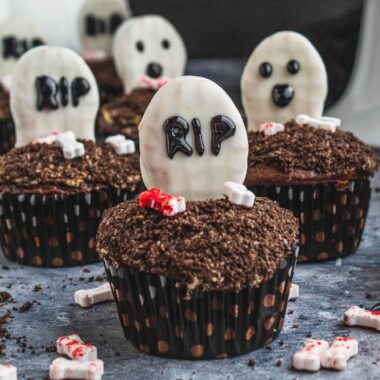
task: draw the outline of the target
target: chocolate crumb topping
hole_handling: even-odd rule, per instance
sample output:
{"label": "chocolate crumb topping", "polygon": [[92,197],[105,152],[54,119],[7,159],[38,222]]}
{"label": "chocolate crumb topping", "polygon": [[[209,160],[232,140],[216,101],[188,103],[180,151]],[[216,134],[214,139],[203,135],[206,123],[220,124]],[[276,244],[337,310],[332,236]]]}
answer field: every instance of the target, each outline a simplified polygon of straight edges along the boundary
{"label": "chocolate crumb topping", "polygon": [[140,271],[161,274],[176,281],[178,286],[185,286],[189,291],[238,290],[248,287],[258,287],[262,282],[272,278],[282,260],[295,249],[298,232],[298,221],[290,212],[279,207],[277,203],[265,198],[256,198],[253,208],[245,208],[231,204],[225,199],[187,202],[187,210],[172,217],[164,217],[156,211],[139,207],[137,201],[129,201],[105,211],[97,236],[97,252],[115,267],[127,265]]}
{"label": "chocolate crumb topping", "polygon": [[5,155],[0,157],[0,186],[2,191],[61,192],[89,191],[109,187],[135,192],[140,185],[139,154],[117,155],[111,145],[105,143],[99,144],[89,140],[78,140],[84,143],[85,149],[84,156],[69,160],[64,158],[61,148],[55,144],[29,144],[23,147],[13,149]]}
{"label": "chocolate crumb topping", "polygon": [[6,120],[11,119],[10,101],[9,94],[8,92],[4,90],[2,86],[0,84],[0,120]]}
{"label": "chocolate crumb topping", "polygon": [[315,128],[310,126],[297,124],[294,119],[285,124],[285,131],[271,136],[266,136],[260,132],[249,132],[248,136],[249,142],[249,151],[248,164],[250,169],[267,167],[275,169],[280,172],[289,174],[296,171],[311,171],[317,174],[324,174],[337,177],[342,179],[372,175],[378,166],[378,161],[372,149],[351,133],[338,129],[333,133],[329,131]]}
{"label": "chocolate crumb topping", "polygon": [[121,133],[130,138],[134,139],[138,139],[138,127],[145,111],[156,91],[149,89],[144,89],[140,88],[133,91],[127,95],[123,95],[117,98],[101,107],[98,121],[99,129],[101,132],[107,135]]}

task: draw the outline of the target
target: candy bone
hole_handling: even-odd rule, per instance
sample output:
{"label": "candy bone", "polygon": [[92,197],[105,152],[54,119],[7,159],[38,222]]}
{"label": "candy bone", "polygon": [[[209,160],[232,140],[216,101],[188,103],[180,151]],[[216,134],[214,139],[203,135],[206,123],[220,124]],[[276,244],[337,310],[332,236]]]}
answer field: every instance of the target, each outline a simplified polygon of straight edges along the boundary
{"label": "candy bone", "polygon": [[240,205],[244,207],[249,208],[253,207],[255,199],[255,195],[244,186],[245,185],[235,183],[227,180],[224,184],[224,193],[228,198],[229,202],[236,205]]}
{"label": "candy bone", "polygon": [[342,370],[346,368],[348,360],[352,357],[358,354],[358,341],[352,338],[341,337],[337,337],[329,349],[325,351],[321,355],[321,366],[325,368],[332,368],[336,370]]}
{"label": "candy bone", "polygon": [[295,300],[299,298],[299,286],[296,284],[292,283],[291,286],[289,295],[288,299],[291,300]]}
{"label": "candy bone", "polygon": [[0,380],[17,380],[17,368],[10,364],[6,364],[2,365],[0,363]]}
{"label": "candy bone", "polygon": [[285,130],[285,126],[283,124],[274,122],[267,122],[263,123],[260,123],[260,127],[259,131],[264,133],[264,135],[268,136],[276,134],[279,132],[283,132]]}
{"label": "candy bone", "polygon": [[186,210],[186,202],[184,197],[178,195],[174,196],[167,194],[163,193],[160,189],[154,188],[147,191],[143,192],[139,194],[139,206],[145,208],[151,208],[157,211],[161,212],[162,215],[167,216],[173,216],[177,214]]}
{"label": "candy bone", "polygon": [[124,135],[118,134],[116,135],[107,137],[105,141],[107,143],[111,145],[119,156],[120,155],[135,153],[136,149],[134,141],[126,138]]}
{"label": "candy bone", "polygon": [[60,337],[56,342],[57,346],[57,353],[66,355],[72,359],[76,361],[85,362],[97,359],[97,348],[94,346],[89,344],[85,344],[78,335],[74,334],[70,334],[72,335],[64,336]]}
{"label": "candy bone", "polygon": [[351,306],[344,314],[344,321],[345,325],[350,326],[358,326],[371,328],[380,331],[380,312],[378,311],[368,310],[361,308],[357,306]]}
{"label": "candy bone", "polygon": [[51,380],[75,379],[92,380],[101,380],[102,376],[104,373],[104,364],[102,360],[96,359],[85,362],[81,362],[73,360],[69,360],[64,358],[57,358],[51,363],[49,370],[49,375]]}
{"label": "candy bone", "polygon": [[304,370],[312,372],[318,371],[321,367],[321,354],[326,351],[329,347],[329,343],[324,340],[317,340],[309,338],[305,340],[304,347],[301,351],[296,352],[293,356],[293,368],[300,370]]}
{"label": "candy bone", "polygon": [[311,126],[315,128],[318,128],[328,130],[335,133],[337,126],[338,128],[341,124],[341,120],[337,118],[329,117],[310,117],[309,115],[301,114],[296,117],[296,122],[300,124],[306,124]]}
{"label": "candy bone", "polygon": [[95,304],[107,301],[113,300],[113,296],[110,284],[107,283],[95,288],[83,290],[77,290],[74,295],[75,303],[85,308],[91,307]]}

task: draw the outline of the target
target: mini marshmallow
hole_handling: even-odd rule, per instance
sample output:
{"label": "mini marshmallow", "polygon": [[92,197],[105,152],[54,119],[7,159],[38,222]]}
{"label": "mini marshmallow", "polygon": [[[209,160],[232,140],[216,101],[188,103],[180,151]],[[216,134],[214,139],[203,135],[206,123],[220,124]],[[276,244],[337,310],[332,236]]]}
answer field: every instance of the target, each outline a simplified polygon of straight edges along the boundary
{"label": "mini marshmallow", "polygon": [[304,370],[312,372],[318,371],[321,367],[321,359],[320,357],[322,353],[329,349],[329,343],[324,340],[317,340],[309,338],[305,340],[304,347],[301,351],[296,352],[293,356],[293,367],[299,370]]}
{"label": "mini marshmallow", "polygon": [[259,130],[259,131],[264,133],[264,135],[268,136],[273,135],[279,132],[283,132],[285,130],[285,126],[284,125],[280,123],[271,122],[267,122],[265,123],[260,123]]}
{"label": "mini marshmallow", "polygon": [[70,334],[72,335],[64,336],[60,337],[56,342],[57,346],[57,353],[66,355],[74,360],[82,362],[87,362],[97,358],[97,348],[94,346],[89,344],[85,344],[78,335],[74,334]]}
{"label": "mini marshmallow", "polygon": [[180,196],[174,196],[167,194],[163,193],[160,189],[154,188],[147,191],[143,192],[139,194],[139,206],[145,208],[151,208],[156,210],[160,212],[165,216],[173,216],[177,214],[186,210],[186,202],[184,197]]}
{"label": "mini marshmallow", "polygon": [[49,371],[49,375],[51,380],[75,379],[92,380],[101,380],[102,376],[104,373],[104,364],[102,360],[96,359],[87,362],[83,362],[73,361],[63,358],[56,358],[50,366]]}
{"label": "mini marshmallow", "polygon": [[124,135],[118,134],[116,135],[107,137],[105,141],[107,143],[111,145],[119,156],[120,155],[135,153],[136,149],[134,141],[126,138]]}
{"label": "mini marshmallow", "polygon": [[295,300],[299,298],[299,286],[296,284],[292,283],[291,285],[290,292],[288,299],[291,300]]}
{"label": "mini marshmallow", "polygon": [[348,360],[352,357],[358,354],[358,342],[356,339],[343,337],[337,337],[330,348],[321,354],[321,363],[322,367],[327,368],[332,368],[336,370],[342,370],[346,368]]}
{"label": "mini marshmallow", "polygon": [[12,365],[8,364],[4,364],[6,365],[0,365],[0,380],[17,380],[17,368]]}
{"label": "mini marshmallow", "polygon": [[236,205],[240,205],[244,207],[249,208],[253,207],[255,199],[255,195],[250,191],[243,185],[229,181],[224,183],[224,193],[228,198],[229,202]]}
{"label": "mini marshmallow", "polygon": [[100,303],[105,301],[109,301],[113,300],[113,296],[110,284],[106,283],[96,288],[76,291],[74,295],[75,303],[85,308],[91,307],[95,304]]}
{"label": "mini marshmallow", "polygon": [[329,117],[311,117],[307,115],[303,114],[301,114],[296,117],[296,122],[300,124],[306,124],[311,126],[315,128],[318,128],[328,130],[335,133],[337,126],[338,128],[341,124],[341,120],[337,118]]}
{"label": "mini marshmallow", "polygon": [[364,309],[357,306],[351,306],[344,314],[344,321],[345,325],[350,326],[359,326],[371,328],[380,331],[380,311],[368,310]]}

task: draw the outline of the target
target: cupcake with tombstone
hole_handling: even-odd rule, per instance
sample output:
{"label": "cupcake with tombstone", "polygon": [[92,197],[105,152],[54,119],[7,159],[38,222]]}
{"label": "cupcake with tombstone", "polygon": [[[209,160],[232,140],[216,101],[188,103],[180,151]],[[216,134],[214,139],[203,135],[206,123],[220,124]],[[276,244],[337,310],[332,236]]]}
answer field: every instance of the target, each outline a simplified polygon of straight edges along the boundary
{"label": "cupcake with tombstone", "polygon": [[147,190],[139,195],[139,200],[125,202],[105,212],[97,234],[97,250],[104,259],[124,334],[141,351],[155,355],[187,359],[202,359],[223,358],[248,352],[272,341],[280,332],[283,326],[288,296],[295,263],[299,221],[288,211],[280,208],[277,203],[265,198],[257,198],[241,184],[246,174],[248,147],[247,134],[240,114],[227,94],[215,83],[201,77],[181,77],[171,81],[156,93],[146,111],[140,125],[141,170]]}
{"label": "cupcake with tombstone", "polygon": [[95,235],[103,210],[138,194],[140,181],[139,161],[133,142],[121,136],[116,136],[102,144],[94,143],[94,123],[99,103],[99,97],[94,75],[80,56],[69,49],[57,47],[38,47],[25,54],[16,65],[11,86],[11,106],[16,125],[18,146],[0,158],[0,242],[4,255],[10,259],[26,265],[59,267],[92,263],[98,261],[95,246]]}
{"label": "cupcake with tombstone", "polygon": [[339,129],[340,119],[322,116],[327,90],[327,76],[324,64],[317,51],[305,37],[293,32],[279,32],[265,39],[253,52],[244,70],[241,83],[243,103],[248,120],[248,132],[249,145],[248,170],[245,185],[257,194],[268,197],[279,202],[280,206],[287,208],[300,218],[301,226],[299,261],[316,261],[334,259],[353,253],[358,247],[364,227],[371,193],[371,178],[377,167],[378,163],[374,152],[351,133]]}
{"label": "cupcake with tombstone", "polygon": [[104,104],[123,93],[123,88],[122,83],[116,72],[112,56],[112,46],[113,38],[118,28],[127,18],[131,16],[131,11],[127,1],[123,0],[86,0],[80,9],[78,21],[79,36],[82,49],[82,55],[93,72],[96,79],[100,95],[100,103]]}
{"label": "cupcake with tombstone", "polygon": [[105,105],[101,107],[97,125],[99,132],[105,136],[121,133],[138,144],[138,126],[149,103],[156,91],[171,79],[181,76],[185,69],[187,53],[183,40],[172,24],[161,16],[153,15],[134,17],[127,20],[119,29],[115,35],[113,53],[117,71],[124,85],[124,94]]}
{"label": "cupcake with tombstone", "polygon": [[12,74],[14,67],[20,57],[28,50],[34,47],[44,44],[45,39],[42,34],[32,22],[26,19],[18,18],[14,18],[8,20],[0,25],[0,154],[3,154],[10,150],[15,144],[15,130],[10,108],[9,90],[10,90]]}

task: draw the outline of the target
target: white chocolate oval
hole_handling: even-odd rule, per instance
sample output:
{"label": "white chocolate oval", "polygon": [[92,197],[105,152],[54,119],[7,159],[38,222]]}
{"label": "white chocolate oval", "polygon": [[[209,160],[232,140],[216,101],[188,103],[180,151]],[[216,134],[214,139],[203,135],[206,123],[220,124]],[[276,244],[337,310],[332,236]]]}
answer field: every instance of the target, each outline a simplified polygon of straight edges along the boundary
{"label": "white chocolate oval", "polygon": [[[23,18],[13,18],[6,21],[0,25],[0,77],[11,75],[15,65],[19,59],[19,53],[20,53],[27,49],[28,50],[33,47],[33,43],[37,40],[46,43],[46,39],[36,25],[30,20]],[[22,48],[25,43],[26,47]],[[9,40],[12,39],[12,44]]]}
{"label": "white chocolate oval", "polygon": [[[246,174],[247,166],[248,147],[247,134],[240,113],[225,91],[212,81],[201,77],[185,76],[171,81],[159,90],[153,98],[144,115],[139,127],[140,151],[140,166],[145,185],[148,189],[157,187],[166,193],[174,195],[182,195],[188,200],[196,200],[213,199],[221,197],[223,193],[224,183],[228,181],[243,183]],[[168,154],[164,125],[168,118],[178,116],[187,121],[190,127],[185,140],[192,149],[193,153],[189,156],[180,151],[174,154],[172,160]],[[212,153],[211,148],[212,133],[210,124],[212,119],[219,114],[228,117],[235,126],[235,134],[222,142],[218,155]],[[200,123],[204,147],[203,155],[198,154],[195,142],[195,134],[191,123],[194,118],[198,119]]]}
{"label": "white chocolate oval", "polygon": [[[117,29],[126,19],[132,15],[129,5],[125,0],[86,0],[80,9],[78,21],[79,37],[83,52],[85,54],[92,51],[104,54],[104,57],[110,57],[112,54],[112,44],[115,33]],[[116,19],[121,21],[118,27],[115,23]]]}
{"label": "white chocolate oval", "polygon": [[[85,62],[78,54],[67,48],[42,46],[31,50],[21,57],[14,69],[10,98],[12,114],[16,125],[17,147],[32,141],[41,136],[49,135],[54,131],[62,132],[72,130],[78,138],[95,140],[94,126],[99,104],[99,96],[95,79],[91,71]],[[36,80],[43,76],[48,76],[58,83],[62,77],[66,78],[69,86],[67,106],[63,105],[61,91],[57,92],[56,98],[58,105],[57,109],[44,108],[40,110],[37,109],[38,94]],[[82,78],[86,80],[89,86],[88,92],[83,96],[79,98],[77,107],[73,103],[71,85],[76,78]]]}
{"label": "white chocolate oval", "polygon": [[[324,103],[327,95],[327,73],[321,57],[309,40],[300,34],[288,31],[276,33],[264,39],[256,48],[251,55],[244,69],[241,81],[242,99],[244,108],[248,121],[248,130],[258,130],[260,123],[271,121],[283,123],[300,114],[307,114],[313,117],[320,117],[323,112]],[[293,98],[287,106],[279,107],[272,101],[272,92],[275,85],[290,85],[294,90]],[[260,65],[265,62],[272,64],[272,74],[267,78],[262,77],[259,72]],[[301,69],[295,74],[288,73],[287,65],[290,60],[298,60]]]}
{"label": "white chocolate oval", "polygon": [[[118,30],[114,38],[113,55],[117,72],[123,83],[125,93],[130,93],[133,89],[148,86],[150,81],[152,84],[152,88],[160,81],[166,81],[183,75],[185,68],[187,57],[187,53],[186,48],[181,36],[171,23],[163,17],[156,15],[147,15],[128,19]],[[149,64],[156,64],[160,65],[162,69],[162,73],[159,77],[155,78],[150,77],[147,73]],[[137,44],[142,44],[144,51],[139,51]],[[165,41],[169,42],[169,47],[165,48]]]}

